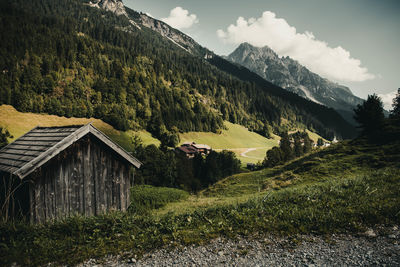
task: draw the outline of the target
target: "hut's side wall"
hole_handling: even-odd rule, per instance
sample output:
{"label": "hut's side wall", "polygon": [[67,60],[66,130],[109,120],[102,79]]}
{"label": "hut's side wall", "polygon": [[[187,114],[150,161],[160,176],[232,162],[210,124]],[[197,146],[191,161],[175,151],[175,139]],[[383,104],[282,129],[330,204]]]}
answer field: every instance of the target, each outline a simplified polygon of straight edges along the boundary
{"label": "hut's side wall", "polygon": [[130,165],[128,164],[107,147],[98,141],[93,136],[88,135],[72,145],[34,173],[30,178],[32,181],[30,189],[30,217],[32,222],[42,222],[53,219],[78,214],[89,216],[101,214],[111,210],[126,210],[130,202]]}

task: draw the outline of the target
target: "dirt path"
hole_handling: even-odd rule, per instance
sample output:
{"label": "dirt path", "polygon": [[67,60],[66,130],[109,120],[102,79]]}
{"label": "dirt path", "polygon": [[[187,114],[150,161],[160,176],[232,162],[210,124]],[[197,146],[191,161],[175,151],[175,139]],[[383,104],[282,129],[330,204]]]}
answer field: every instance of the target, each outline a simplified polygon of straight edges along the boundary
{"label": "dirt path", "polygon": [[254,147],[252,148],[237,148],[219,149],[213,149],[216,151],[220,151],[227,150],[232,151],[238,154],[242,157],[254,159],[259,159],[261,158],[255,157],[251,157],[246,154],[252,151],[256,151],[254,150],[269,148],[267,147]]}
{"label": "dirt path", "polygon": [[240,154],[240,156],[248,158],[256,159],[260,159],[259,158],[248,156],[246,154],[252,151],[254,151],[258,149],[256,148],[250,148]]}
{"label": "dirt path", "polygon": [[260,159],[262,158],[249,156],[246,154],[252,151],[256,151],[254,150],[269,148],[267,147],[253,147],[251,148],[236,148],[218,149],[214,149],[215,151],[219,151],[219,152],[224,150],[228,150],[234,152],[242,157],[251,159],[262,160]]}

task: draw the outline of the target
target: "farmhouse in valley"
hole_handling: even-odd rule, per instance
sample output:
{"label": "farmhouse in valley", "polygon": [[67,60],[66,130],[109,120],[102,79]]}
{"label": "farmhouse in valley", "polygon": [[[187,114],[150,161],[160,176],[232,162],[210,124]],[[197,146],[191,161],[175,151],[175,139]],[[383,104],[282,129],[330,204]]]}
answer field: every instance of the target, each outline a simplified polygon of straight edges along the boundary
{"label": "farmhouse in valley", "polygon": [[193,158],[196,154],[208,155],[211,151],[212,150],[210,146],[203,144],[197,144],[194,142],[185,142],[179,147],[178,147],[175,149],[176,153],[182,154],[189,158]]}
{"label": "farmhouse in valley", "polygon": [[[126,210],[130,203],[130,188],[133,181],[133,168],[140,168],[141,163],[127,152],[90,124],[84,125],[60,127],[36,127],[12,143],[0,150],[0,182],[2,183],[0,195],[1,204],[7,202],[9,208],[2,212],[9,212],[11,216],[22,215],[28,217],[31,222],[42,222],[77,214],[88,216],[101,214],[111,210]],[[14,194],[9,193],[15,189]],[[12,198],[7,198],[9,194]]]}

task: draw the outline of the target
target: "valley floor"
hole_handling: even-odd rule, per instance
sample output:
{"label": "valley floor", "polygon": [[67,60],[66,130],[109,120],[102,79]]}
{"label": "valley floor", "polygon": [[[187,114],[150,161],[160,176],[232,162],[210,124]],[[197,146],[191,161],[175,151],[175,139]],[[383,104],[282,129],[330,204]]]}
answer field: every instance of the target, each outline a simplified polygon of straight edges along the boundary
{"label": "valley floor", "polygon": [[203,246],[194,245],[172,249],[161,249],[146,255],[140,260],[133,259],[123,260],[117,257],[108,257],[98,261],[92,259],[78,265],[83,267],[104,265],[105,266],[386,266],[400,266],[400,231],[398,227],[394,227],[371,230],[357,236],[353,235],[334,235],[326,237],[307,235],[289,238],[269,236],[264,238],[250,239],[239,238],[235,240],[227,240],[218,238]]}

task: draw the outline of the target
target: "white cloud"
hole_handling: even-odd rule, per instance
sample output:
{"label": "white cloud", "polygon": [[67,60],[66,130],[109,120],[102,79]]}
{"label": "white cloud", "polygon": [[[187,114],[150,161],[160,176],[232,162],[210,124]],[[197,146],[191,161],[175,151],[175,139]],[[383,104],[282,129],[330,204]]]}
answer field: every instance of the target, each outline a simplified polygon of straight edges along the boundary
{"label": "white cloud", "polygon": [[198,22],[197,16],[194,14],[189,14],[189,11],[184,9],[181,7],[176,7],[170,11],[170,15],[166,18],[162,18],[161,20],[173,27],[177,29],[182,29],[189,28]]}
{"label": "white cloud", "polygon": [[361,66],[361,61],[351,57],[350,53],[340,46],[335,48],[329,47],[327,43],[319,40],[310,32],[298,33],[295,27],[289,25],[285,19],[277,18],[274,12],[265,11],[260,18],[251,18],[247,20],[242,17],[237,18],[236,25],[231,24],[225,31],[220,29],[217,32],[218,37],[228,43],[237,44],[246,42],[259,47],[268,46],[275,51],[281,56],[288,56],[298,61],[312,71],[319,74],[324,77],[338,81],[353,82],[365,81],[375,78],[375,75],[368,72],[367,68]]}
{"label": "white cloud", "polygon": [[378,95],[381,99],[383,103],[385,110],[389,110],[388,111],[392,110],[393,99],[396,97],[397,91],[396,91],[385,94],[378,94]]}

